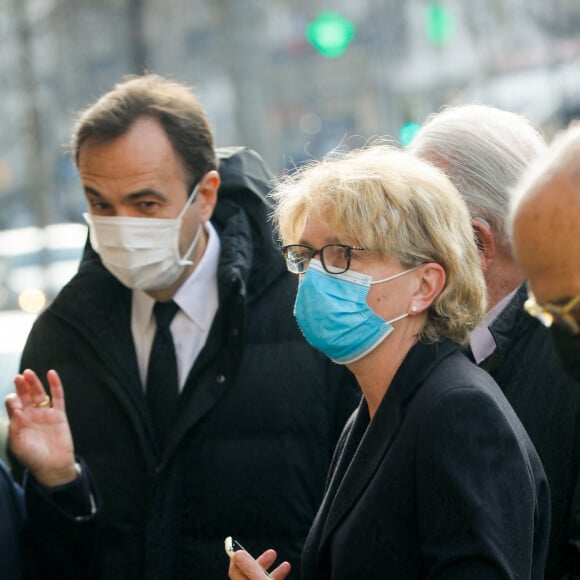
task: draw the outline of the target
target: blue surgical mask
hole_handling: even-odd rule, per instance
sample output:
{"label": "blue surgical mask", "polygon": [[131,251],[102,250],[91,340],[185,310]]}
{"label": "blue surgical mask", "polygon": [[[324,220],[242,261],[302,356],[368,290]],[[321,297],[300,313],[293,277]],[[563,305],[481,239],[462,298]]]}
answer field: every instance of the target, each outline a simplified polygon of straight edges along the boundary
{"label": "blue surgical mask", "polygon": [[323,268],[319,260],[312,259],[306,272],[301,278],[295,303],[294,314],[300,328],[306,339],[311,345],[324,353],[336,363],[347,364],[357,361],[377,347],[393,330],[392,323],[405,318],[408,314],[403,314],[389,321],[385,321],[368,306],[366,299],[371,285],[389,281],[417,269],[416,267],[383,279],[373,281],[371,276],[349,270],[340,274],[329,274]]}

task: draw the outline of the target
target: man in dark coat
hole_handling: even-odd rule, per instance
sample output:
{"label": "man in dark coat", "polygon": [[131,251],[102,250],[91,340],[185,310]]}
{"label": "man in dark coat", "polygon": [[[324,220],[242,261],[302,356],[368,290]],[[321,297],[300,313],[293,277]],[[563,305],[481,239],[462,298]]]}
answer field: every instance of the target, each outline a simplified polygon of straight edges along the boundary
{"label": "man in dark coat", "polygon": [[[527,314],[523,307],[527,297],[526,285],[521,285],[506,306],[489,326],[497,348],[498,362],[487,370],[497,383],[502,386],[506,396],[518,414],[539,454],[550,482],[552,510],[552,522],[551,541],[553,556],[557,555],[560,564],[557,570],[567,570],[572,576],[580,575],[580,500],[577,496],[580,492],[580,386],[564,372],[554,348],[548,329]],[[548,568],[546,578],[560,578],[564,575],[550,576]]]}
{"label": "man in dark coat", "polygon": [[[306,344],[292,316],[297,281],[286,269],[267,216],[271,210],[268,194],[271,176],[258,155],[248,149],[228,149],[216,160],[211,129],[203,111],[188,88],[153,75],[125,80],[81,115],[73,139],[73,149],[89,207],[88,222],[93,250],[89,247],[77,274],[32,328],[21,363],[40,372],[51,366],[62,376],[75,445],[95,474],[103,499],[103,528],[106,578],[214,579],[223,576],[228,561],[222,546],[224,538],[231,534],[256,553],[272,543],[281,546],[282,557],[297,560],[320,499],[331,455],[343,425],[361,397],[352,376]],[[174,300],[179,308],[169,327],[173,344],[160,345],[163,322],[156,322],[158,304]],[[162,381],[152,365],[170,353],[174,363],[161,370]]]}
{"label": "man in dark coat", "polygon": [[472,219],[488,293],[488,313],[471,335],[471,354],[476,363],[489,372],[502,389],[530,436],[544,466],[550,487],[551,509],[550,543],[545,575],[546,580],[556,580],[580,575],[580,388],[561,367],[548,330],[537,320],[531,319],[523,309],[527,294],[524,276],[514,257],[510,242],[508,218],[513,191],[524,173],[545,150],[545,142],[536,129],[522,116],[483,105],[466,105],[447,109],[429,119],[411,144],[411,149],[419,156],[431,161],[444,170],[467,203]]}

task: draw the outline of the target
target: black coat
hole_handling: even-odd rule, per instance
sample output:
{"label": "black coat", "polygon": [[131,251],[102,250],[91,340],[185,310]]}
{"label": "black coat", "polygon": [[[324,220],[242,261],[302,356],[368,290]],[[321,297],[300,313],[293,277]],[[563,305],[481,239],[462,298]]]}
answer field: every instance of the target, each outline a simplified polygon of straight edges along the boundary
{"label": "black coat", "polygon": [[[55,495],[36,483],[32,478],[27,477],[24,489],[14,482],[4,465],[0,460],[0,579],[5,580],[37,579],[42,580],[64,580],[91,579],[100,577],[99,541],[97,535],[97,513],[90,513],[89,496],[92,492],[95,508],[99,501],[94,485],[86,467],[83,476],[76,482],[63,488]],[[75,517],[76,513],[88,514],[81,517]],[[77,511],[79,504],[82,509]]]}
{"label": "black coat", "polygon": [[20,548],[19,536],[24,520],[24,502],[22,489],[13,482],[11,476],[0,461],[0,578],[6,578],[17,580],[23,577],[22,558]]}
{"label": "black coat", "polygon": [[501,388],[522,422],[536,448],[544,466],[550,487],[552,506],[552,521],[550,543],[545,580],[555,580],[563,578],[580,578],[580,386],[562,368],[553,346],[549,330],[523,310],[523,304],[527,297],[526,287],[523,283],[509,303],[493,322],[490,329],[497,345],[495,366],[488,371]]}
{"label": "black coat", "polygon": [[346,427],[333,462],[329,487],[308,538],[303,557],[303,580],[328,580],[378,579],[415,580],[420,578],[461,580],[524,579],[540,580],[543,576],[549,529],[549,491],[542,465],[523,427],[498,387],[488,375],[469,361],[453,343],[445,342],[438,345],[416,344],[403,362],[371,422],[364,400]]}
{"label": "black coat", "polygon": [[331,456],[343,426],[361,396],[351,374],[308,346],[291,315],[298,279],[287,272],[269,224],[268,178],[259,156],[247,149],[222,151],[220,197],[212,221],[220,236],[222,248],[218,271],[219,308],[206,343],[186,381],[168,446],[157,456],[151,421],[140,381],[130,327],[131,293],[104,268],[90,247],[78,273],[31,329],[21,364],[44,376],[46,369],[55,368],[63,379],[67,409],[76,448],[94,472],[103,498],[103,528],[106,578],[214,579],[226,576],[228,563],[222,541],[231,534],[255,554],[272,545],[280,547],[281,557],[297,562],[310,525],[320,501]]}

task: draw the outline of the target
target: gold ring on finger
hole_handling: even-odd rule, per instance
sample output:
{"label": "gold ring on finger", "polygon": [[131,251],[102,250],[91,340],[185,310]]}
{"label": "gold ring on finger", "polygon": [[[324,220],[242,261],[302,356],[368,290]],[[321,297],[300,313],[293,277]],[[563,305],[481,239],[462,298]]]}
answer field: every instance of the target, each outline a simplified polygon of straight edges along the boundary
{"label": "gold ring on finger", "polygon": [[36,408],[38,408],[47,406],[51,405],[51,398],[49,395],[45,395],[45,399],[42,401],[38,403],[34,403],[33,406]]}

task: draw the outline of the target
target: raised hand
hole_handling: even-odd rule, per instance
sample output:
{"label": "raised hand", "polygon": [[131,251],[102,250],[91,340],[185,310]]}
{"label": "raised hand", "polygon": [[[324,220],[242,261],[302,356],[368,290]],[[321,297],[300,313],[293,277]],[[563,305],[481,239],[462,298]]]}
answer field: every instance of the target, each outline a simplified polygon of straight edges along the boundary
{"label": "raised hand", "polygon": [[33,371],[26,370],[21,374],[16,376],[14,380],[16,391],[6,397],[5,403],[10,421],[9,430],[9,447],[16,457],[31,473],[40,484],[47,486],[55,486],[70,482],[76,478],[74,450],[70,429],[65,411],[64,394],[60,379],[56,371],[51,370],[46,374],[52,397],[48,396],[41,382]]}

